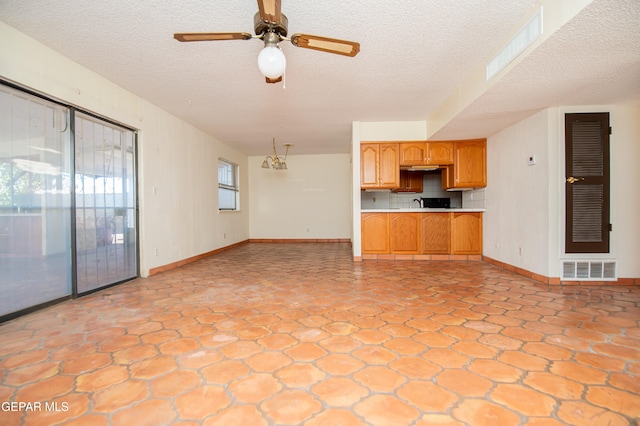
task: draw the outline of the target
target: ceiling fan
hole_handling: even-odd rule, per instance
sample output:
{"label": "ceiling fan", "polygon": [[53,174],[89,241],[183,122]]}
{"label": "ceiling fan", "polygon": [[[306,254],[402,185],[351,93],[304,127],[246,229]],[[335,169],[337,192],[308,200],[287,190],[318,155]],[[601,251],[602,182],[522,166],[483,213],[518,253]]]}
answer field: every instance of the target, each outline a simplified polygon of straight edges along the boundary
{"label": "ceiling fan", "polygon": [[258,63],[260,70],[265,77],[267,83],[276,83],[282,80],[286,63],[285,57],[278,45],[281,40],[290,41],[294,46],[353,57],[360,51],[360,43],[300,33],[296,33],[287,39],[288,25],[288,19],[281,11],[281,0],[257,0],[259,10],[254,17],[254,26],[255,36],[245,32],[205,33],[174,33],[174,39],[183,42],[207,41],[242,40],[257,38],[263,40],[265,46],[258,56]]}

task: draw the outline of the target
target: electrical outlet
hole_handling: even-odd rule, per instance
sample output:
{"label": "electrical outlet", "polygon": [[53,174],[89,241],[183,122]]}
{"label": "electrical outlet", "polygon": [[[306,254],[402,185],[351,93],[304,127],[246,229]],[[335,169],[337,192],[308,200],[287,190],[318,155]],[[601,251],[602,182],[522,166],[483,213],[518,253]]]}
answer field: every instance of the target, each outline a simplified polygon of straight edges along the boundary
{"label": "electrical outlet", "polygon": [[536,164],[536,155],[532,155],[528,157],[528,165],[531,166]]}
{"label": "electrical outlet", "polygon": [[154,251],[154,255],[157,256],[159,255],[159,251],[158,248],[155,248]]}
{"label": "electrical outlet", "polygon": [[521,247],[519,247],[519,255],[523,255],[523,248]]}
{"label": "electrical outlet", "polygon": [[223,233],[223,239],[226,239],[226,233]]}

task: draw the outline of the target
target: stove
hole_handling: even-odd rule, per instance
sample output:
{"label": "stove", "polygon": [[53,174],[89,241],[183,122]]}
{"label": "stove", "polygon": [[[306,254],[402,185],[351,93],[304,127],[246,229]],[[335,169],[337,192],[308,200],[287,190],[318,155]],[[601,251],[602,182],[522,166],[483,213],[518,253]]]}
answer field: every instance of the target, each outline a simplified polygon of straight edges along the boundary
{"label": "stove", "polygon": [[421,198],[421,203],[423,208],[450,208],[451,203],[450,202],[450,198]]}

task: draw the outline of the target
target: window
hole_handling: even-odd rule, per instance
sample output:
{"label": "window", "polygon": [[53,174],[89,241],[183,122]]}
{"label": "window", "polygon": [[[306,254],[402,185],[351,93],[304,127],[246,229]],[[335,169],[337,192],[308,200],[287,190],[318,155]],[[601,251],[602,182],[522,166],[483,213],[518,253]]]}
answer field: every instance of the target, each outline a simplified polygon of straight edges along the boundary
{"label": "window", "polygon": [[239,191],[237,175],[238,177],[238,165],[235,164],[221,158],[218,159],[218,195],[219,211],[227,210],[239,210],[238,201],[238,195]]}

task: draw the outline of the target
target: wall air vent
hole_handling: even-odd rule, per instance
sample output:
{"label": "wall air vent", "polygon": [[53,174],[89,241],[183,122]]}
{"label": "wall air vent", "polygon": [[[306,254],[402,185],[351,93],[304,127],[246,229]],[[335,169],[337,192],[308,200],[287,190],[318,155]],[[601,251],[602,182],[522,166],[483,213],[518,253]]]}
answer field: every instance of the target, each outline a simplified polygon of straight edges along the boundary
{"label": "wall air vent", "polygon": [[494,58],[486,67],[486,80],[488,81],[492,78],[520,54],[538,38],[542,33],[542,6],[532,18],[507,44]]}
{"label": "wall air vent", "polygon": [[562,280],[596,281],[616,280],[616,261],[610,260],[606,261],[578,260],[576,261],[563,261],[562,276]]}

